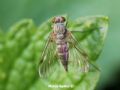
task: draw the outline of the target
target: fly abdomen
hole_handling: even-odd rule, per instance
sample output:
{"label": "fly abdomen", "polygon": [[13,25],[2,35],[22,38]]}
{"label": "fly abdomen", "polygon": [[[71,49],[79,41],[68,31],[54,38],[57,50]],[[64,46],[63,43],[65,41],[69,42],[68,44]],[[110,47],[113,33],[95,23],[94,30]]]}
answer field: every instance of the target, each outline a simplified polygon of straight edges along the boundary
{"label": "fly abdomen", "polygon": [[68,70],[68,54],[69,56],[68,52],[68,48],[67,43],[62,44],[64,43],[59,43],[57,46],[58,55],[60,59],[62,64],[67,72]]}

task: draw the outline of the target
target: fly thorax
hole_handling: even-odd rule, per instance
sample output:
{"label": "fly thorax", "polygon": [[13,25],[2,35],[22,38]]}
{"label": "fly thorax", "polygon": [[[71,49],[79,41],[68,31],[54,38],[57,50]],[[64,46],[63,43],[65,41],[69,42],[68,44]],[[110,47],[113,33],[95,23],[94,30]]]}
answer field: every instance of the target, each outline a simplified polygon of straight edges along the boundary
{"label": "fly thorax", "polygon": [[53,27],[54,33],[59,34],[59,36],[65,33],[66,30],[64,24],[62,23],[57,23],[53,25]]}
{"label": "fly thorax", "polygon": [[65,39],[56,39],[56,44],[58,45],[62,45],[66,43]]}
{"label": "fly thorax", "polygon": [[58,39],[63,39],[64,38],[64,34],[57,34],[56,37]]}

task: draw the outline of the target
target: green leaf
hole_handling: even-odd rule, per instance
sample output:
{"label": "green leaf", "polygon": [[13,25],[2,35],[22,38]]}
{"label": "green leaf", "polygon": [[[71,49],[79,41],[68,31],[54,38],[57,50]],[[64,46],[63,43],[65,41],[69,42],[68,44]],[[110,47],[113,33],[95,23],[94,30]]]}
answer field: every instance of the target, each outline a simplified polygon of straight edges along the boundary
{"label": "green leaf", "polygon": [[[95,61],[100,53],[103,47],[104,41],[106,35],[108,23],[108,21],[107,17],[103,16],[96,16],[94,17],[87,17],[79,19],[78,19],[75,21],[69,21],[68,24],[68,29],[73,30],[77,29],[82,30],[81,29],[85,31],[84,33],[78,35],[82,35],[77,37],[79,43],[83,45],[85,50],[88,52],[90,59]],[[78,72],[77,74],[73,73],[71,73],[65,74],[64,70],[62,69],[61,71],[56,69],[56,70],[53,75],[52,75],[46,80],[44,80],[44,86],[42,83],[41,89],[43,89],[42,86],[46,87],[46,89],[48,89],[48,85],[51,84],[56,85],[56,84],[60,85],[65,84],[76,86],[73,88],[70,89],[76,90],[78,89],[84,90],[92,90],[94,89],[96,85],[98,80],[99,80],[99,75],[100,75],[99,71],[95,70],[95,69],[84,75],[84,74]],[[51,32],[51,24],[49,19],[48,21],[41,26],[40,25],[39,31],[41,31],[41,33],[45,33],[39,36],[45,35],[44,36],[46,37],[48,33],[45,32]],[[35,90],[41,85],[41,81],[40,83],[38,79],[38,83],[37,81],[34,86],[31,87],[33,88],[29,90],[35,89]],[[93,47],[97,50],[95,51],[93,51],[91,47]],[[76,87],[80,85],[80,86],[79,89]],[[43,39],[42,39],[45,43],[45,38]],[[88,48],[88,44],[90,45]],[[52,90],[54,90],[53,87]],[[87,31],[89,32],[86,32]]]}
{"label": "green leaf", "polygon": [[[32,21],[33,20],[23,20],[21,21],[10,28],[10,31],[7,33],[6,38],[5,46],[5,50],[7,57],[6,55],[4,62],[5,60],[4,67],[5,67],[4,70],[5,71],[7,76],[6,77],[5,81],[6,83],[5,90],[15,90],[19,88],[19,89],[23,89],[25,86],[23,87],[21,81],[23,78],[21,74],[24,71],[22,70],[27,70],[24,67],[24,65],[27,66],[29,67],[27,68],[31,68],[29,61],[28,63],[26,61],[23,57],[27,48],[29,48],[31,39],[31,36],[34,35],[34,34],[36,30],[35,26]],[[28,64],[29,64],[29,66],[27,65]]]}
{"label": "green leaf", "polygon": [[68,26],[69,29],[72,30],[77,30],[82,32],[78,33],[80,32],[74,34],[77,40],[78,41],[79,41],[81,48],[82,46],[87,53],[88,53],[90,60],[95,61],[93,60],[97,60],[97,59],[100,54],[104,44],[105,38],[107,33],[108,25],[108,17],[104,16],[92,16],[90,17],[82,17],[74,21],[71,21]]}
{"label": "green leaf", "polygon": [[[46,42],[49,32],[51,32],[51,28],[52,22],[51,24],[51,19],[50,19],[44,23],[37,28],[36,27],[32,21],[33,20],[24,20],[18,23],[11,27],[10,31],[5,35],[5,39],[3,44],[2,42],[3,49],[0,48],[2,51],[0,54],[0,61],[2,57],[4,62],[0,68],[5,74],[6,75],[4,80],[1,79],[2,75],[1,70],[0,73],[0,89],[5,90],[48,90],[46,89],[52,90],[56,90],[56,88],[52,88],[48,87],[48,85],[67,85],[71,86],[72,84],[72,88],[62,88],[64,90],[94,90],[99,79],[100,73],[100,72],[95,69],[91,70],[87,73],[83,73],[77,72],[79,73],[73,73],[71,72],[67,73],[65,72],[63,67],[61,66],[62,67],[54,66],[58,68],[56,68],[55,72],[46,79],[41,79],[38,75],[38,71],[37,73],[38,68],[36,68],[39,61],[40,55],[42,52],[44,47],[44,43]],[[107,17],[103,16],[97,16],[93,17],[85,17],[75,20],[69,20],[68,18],[68,27],[67,25],[68,30],[81,30],[85,31],[83,33],[79,33],[75,35],[77,40],[78,40],[78,43],[82,45],[83,49],[88,53],[89,57],[89,59],[95,63],[103,47],[104,42],[107,31],[108,21]],[[0,32],[0,38],[3,37]],[[58,90],[62,89],[61,88],[57,88]],[[1,38],[0,41],[1,43]]]}
{"label": "green leaf", "polygon": [[5,50],[5,44],[4,46],[5,42],[4,32],[3,34],[2,30],[0,30],[0,90],[3,90],[6,77],[6,72],[4,70],[4,66],[5,60],[4,62],[5,58],[3,57],[5,57],[5,53],[4,48]]}

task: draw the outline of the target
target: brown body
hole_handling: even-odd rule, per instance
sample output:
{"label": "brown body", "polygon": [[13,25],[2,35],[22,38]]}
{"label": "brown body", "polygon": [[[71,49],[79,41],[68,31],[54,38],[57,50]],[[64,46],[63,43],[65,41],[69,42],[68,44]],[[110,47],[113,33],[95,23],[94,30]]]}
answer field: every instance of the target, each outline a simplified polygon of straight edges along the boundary
{"label": "brown body", "polygon": [[54,32],[53,30],[54,41],[55,41],[57,46],[56,49],[58,56],[60,59],[66,71],[68,71],[68,59],[69,55],[68,50],[68,44],[66,40],[66,37],[68,32],[65,26],[64,25],[64,18],[60,17],[57,17],[53,20],[55,20],[54,23],[53,28]]}

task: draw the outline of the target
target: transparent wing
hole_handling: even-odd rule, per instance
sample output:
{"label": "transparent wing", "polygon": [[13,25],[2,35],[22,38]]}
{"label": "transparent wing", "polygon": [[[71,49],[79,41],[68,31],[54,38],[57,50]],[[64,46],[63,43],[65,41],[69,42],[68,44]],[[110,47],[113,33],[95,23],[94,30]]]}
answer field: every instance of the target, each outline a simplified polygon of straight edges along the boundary
{"label": "transparent wing", "polygon": [[74,36],[73,34],[72,36],[72,32],[69,39],[69,46],[70,44],[69,48],[70,46],[69,53],[69,64],[68,65],[69,71],[75,72],[73,71],[80,72],[88,72],[89,68],[88,58],[87,54],[80,45],[80,43],[79,45],[77,41]]}
{"label": "transparent wing", "polygon": [[55,42],[53,42],[51,38],[51,33],[50,36],[49,36],[45,46],[42,54],[40,59],[39,66],[39,73],[40,77],[46,77],[51,74],[54,70],[54,66],[57,61],[56,53],[55,46]]}

